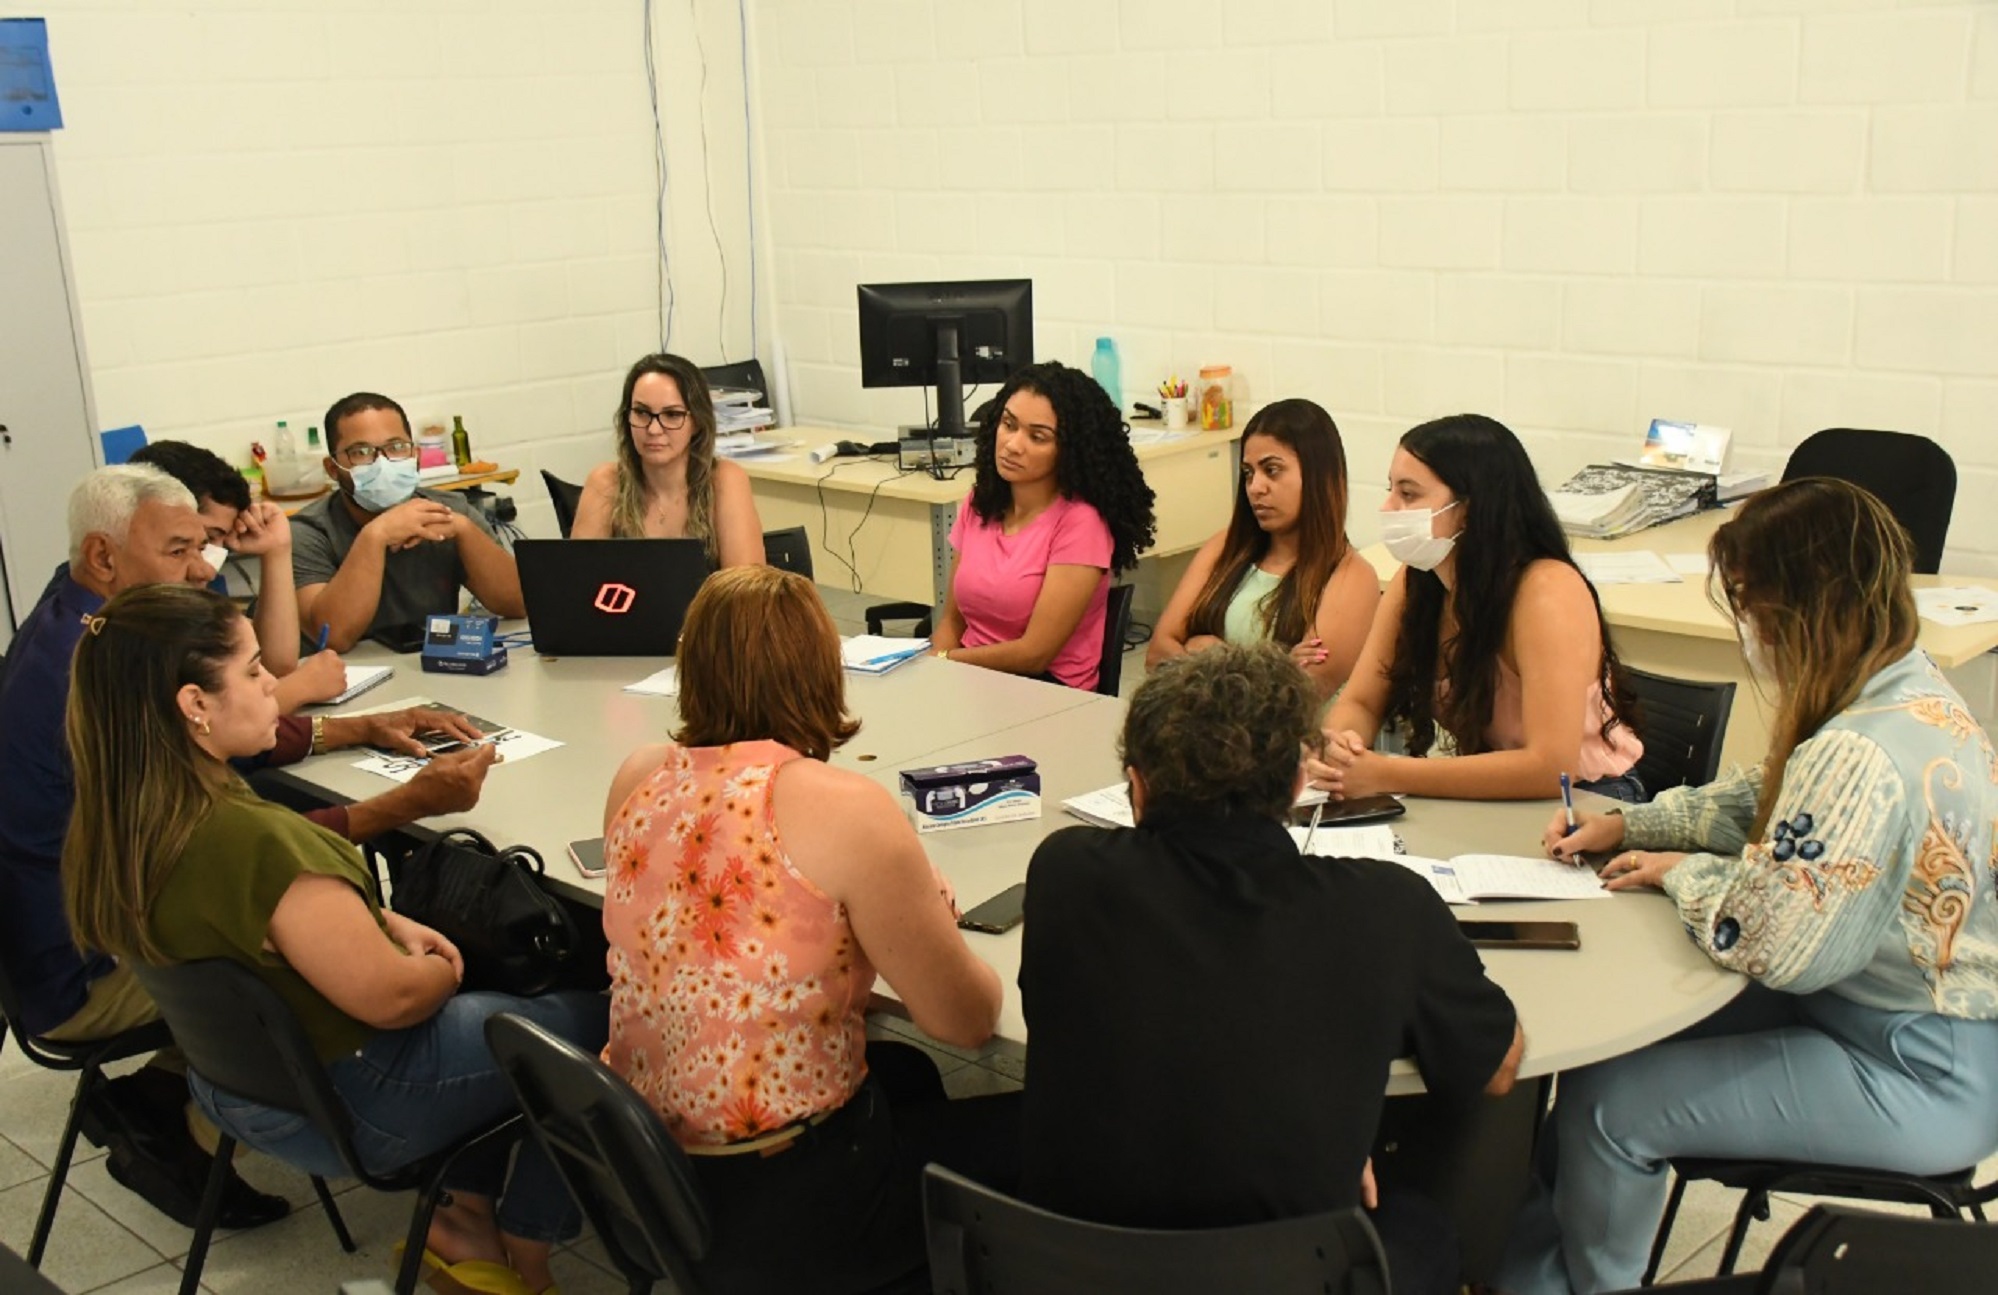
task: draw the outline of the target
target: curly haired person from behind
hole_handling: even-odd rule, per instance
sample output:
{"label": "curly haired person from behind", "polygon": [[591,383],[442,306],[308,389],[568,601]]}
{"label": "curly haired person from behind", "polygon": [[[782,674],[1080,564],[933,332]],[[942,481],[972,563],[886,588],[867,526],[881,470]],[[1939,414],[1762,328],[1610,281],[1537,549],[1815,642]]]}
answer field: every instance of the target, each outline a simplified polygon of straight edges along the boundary
{"label": "curly haired person from behind", "polygon": [[[1643,789],[1631,772],[1644,750],[1631,724],[1635,702],[1617,658],[1593,587],[1578,568],[1525,450],[1511,430],[1490,417],[1463,413],[1419,425],[1404,435],[1391,460],[1387,498],[1380,517],[1385,546],[1403,567],[1390,581],[1351,679],[1326,719],[1325,756],[1307,765],[1313,784],[1346,798],[1385,793],[1486,800],[1542,799],[1556,795],[1563,772],[1587,789],[1627,801],[1643,800]],[[1406,732],[1409,755],[1385,755],[1370,748],[1384,724]],[[1452,742],[1459,759],[1426,759],[1440,732]]]}
{"label": "curly haired person from behind", "polygon": [[957,555],[945,603],[934,627],[933,649],[940,657],[1089,690],[1097,686],[1111,576],[1133,567],[1154,536],[1153,491],[1145,482],[1117,410],[1101,387],[1080,370],[1049,362],[1023,367],[1001,388],[978,435],[974,486],[953,527],[950,542]]}
{"label": "curly haired person from behind", "polygon": [[948,1100],[935,1064],[910,1045],[868,1041],[863,1020],[877,973],[894,987],[917,1026],[948,1045],[976,1049],[993,1033],[1002,1001],[1002,984],[955,927],[952,898],[892,795],[862,775],[826,762],[860,727],[847,713],[838,634],[812,583],[795,573],[752,565],[710,576],[689,608],[678,652],[680,722],[671,743],[642,746],[619,768],[606,801],[604,929],[610,944],[612,1041],[604,1059],[650,1103],[691,1159],[714,1228],[708,1251],[694,1266],[703,1289],[715,1295],[808,1291],[831,1295],[869,1291],[923,1267],[925,1252],[920,1186],[923,1165],[936,1161],[1006,1191],[1017,1177],[1018,1095]]}
{"label": "curly haired person from behind", "polygon": [[[1461,1104],[1511,1089],[1524,1046],[1513,1008],[1434,891],[1407,870],[1368,861],[1302,856],[1283,823],[1301,783],[1300,747],[1315,740],[1316,688],[1275,645],[1222,645],[1165,662],[1131,697],[1120,744],[1137,825],[1129,830],[1071,826],[1046,837],[1029,863],[1019,982],[1033,1050],[1022,1137],[1022,1197],[1069,1216],[1127,1227],[1178,1229],[1223,1227],[1375,1204],[1368,1160],[1393,1060],[1412,1051],[1432,1100]],[[1373,1217],[1388,1252],[1396,1292],[1456,1292],[1459,1278],[1447,1222],[1420,1197],[1386,1195]]]}
{"label": "curly haired person from behind", "polygon": [[1992,742],[1957,692],[1918,646],[1908,533],[1873,495],[1845,482],[1805,477],[1753,494],[1708,542],[1717,604],[1734,620],[1751,673],[1776,693],[1770,750],[1758,768],[1735,768],[1707,786],[1675,788],[1619,814],[1584,814],[1572,836],[1558,814],[1542,840],[1557,859],[1600,851],[1609,889],[1662,888],[1688,934],[1718,963],[1753,978],[1734,1002],[1677,1037],[1563,1076],[1538,1148],[1542,1185],[1519,1215],[1498,1286],[1517,1295],[1581,1295],[1636,1286],[1665,1202],[1671,1157],[1804,1161],[1933,1176],[1965,1168],[1998,1151],[1998,900],[1990,884],[1998,794]]}
{"label": "curly haired person from behind", "polygon": [[763,562],[762,532],[747,473],[738,464],[716,456],[717,425],[711,390],[700,367],[677,355],[656,354],[644,357],[629,369],[614,418],[617,458],[592,470],[584,484],[571,532],[571,538],[689,538],[702,540],[711,561],[722,568]]}
{"label": "curly haired person from behind", "polygon": [[1380,597],[1378,576],[1347,539],[1348,478],[1342,440],[1331,415],[1312,401],[1294,398],[1275,402],[1258,411],[1245,428],[1241,449],[1242,482],[1227,529],[1210,538],[1192,560],[1159,620],[1146,655],[1148,667],[1225,641],[1240,644],[1269,641],[1286,648],[1325,698],[1342,688],[1364,644]]}

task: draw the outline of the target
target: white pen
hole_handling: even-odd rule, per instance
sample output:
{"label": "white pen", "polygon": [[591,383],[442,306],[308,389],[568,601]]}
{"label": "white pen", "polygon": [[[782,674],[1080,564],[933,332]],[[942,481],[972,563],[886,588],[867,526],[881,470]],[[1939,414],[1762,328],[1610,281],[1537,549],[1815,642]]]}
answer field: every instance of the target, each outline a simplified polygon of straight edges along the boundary
{"label": "white pen", "polygon": [[1321,821],[1325,806],[1327,802],[1321,800],[1314,808],[1305,840],[1301,849],[1301,853],[1310,854],[1312,844]]}

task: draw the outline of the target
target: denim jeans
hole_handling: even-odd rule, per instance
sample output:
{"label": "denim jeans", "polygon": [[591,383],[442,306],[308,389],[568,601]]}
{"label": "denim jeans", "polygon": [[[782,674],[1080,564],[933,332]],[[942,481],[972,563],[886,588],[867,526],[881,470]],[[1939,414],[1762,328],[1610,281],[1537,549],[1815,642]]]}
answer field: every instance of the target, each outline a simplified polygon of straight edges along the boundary
{"label": "denim jeans", "polygon": [[1649,798],[1647,790],[1634,772],[1590,781],[1574,783],[1574,789],[1593,792],[1625,803],[1636,804],[1645,803]]}
{"label": "denim jeans", "polygon": [[[607,1035],[607,998],[595,993],[559,992],[526,999],[492,992],[464,992],[451,997],[430,1019],[407,1029],[377,1032],[359,1052],[328,1063],[327,1072],[353,1118],[353,1141],[363,1166],[372,1173],[389,1173],[431,1155],[515,1108],[514,1098],[484,1039],[483,1024],[494,1013],[515,1012],[589,1052],[600,1052]],[[447,1189],[501,1197],[497,1220],[504,1233],[531,1241],[558,1242],[578,1234],[582,1218],[554,1167],[531,1138],[522,1140],[509,1175],[506,1145],[484,1146],[458,1159],[444,1183]],[[188,1076],[195,1098],[219,1126],[241,1142],[312,1174],[341,1177],[347,1173],[332,1145],[300,1115],[263,1106],[216,1089],[196,1072]]]}

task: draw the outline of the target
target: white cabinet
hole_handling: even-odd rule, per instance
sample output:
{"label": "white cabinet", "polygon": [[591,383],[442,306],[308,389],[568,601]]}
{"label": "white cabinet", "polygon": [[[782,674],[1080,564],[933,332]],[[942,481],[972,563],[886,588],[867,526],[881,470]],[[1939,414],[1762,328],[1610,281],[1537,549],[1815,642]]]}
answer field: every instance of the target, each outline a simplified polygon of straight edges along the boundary
{"label": "white cabinet", "polygon": [[67,557],[66,500],[73,485],[101,461],[80,320],[75,301],[55,176],[53,147],[47,134],[0,134],[0,591],[4,591],[5,614],[0,616],[0,652],[10,643],[14,627],[32,608],[54,567]]}

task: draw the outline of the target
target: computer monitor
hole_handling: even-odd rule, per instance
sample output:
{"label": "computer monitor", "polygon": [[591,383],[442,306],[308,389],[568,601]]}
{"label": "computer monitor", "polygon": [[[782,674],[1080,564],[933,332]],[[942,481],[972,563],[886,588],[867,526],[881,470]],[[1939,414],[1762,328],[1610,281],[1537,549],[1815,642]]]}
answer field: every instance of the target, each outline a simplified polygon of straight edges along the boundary
{"label": "computer monitor", "polygon": [[1029,279],[858,285],[859,333],[863,387],[936,386],[938,393],[936,437],[950,440],[964,435],[963,385],[1002,382],[1033,359],[1032,286]]}

